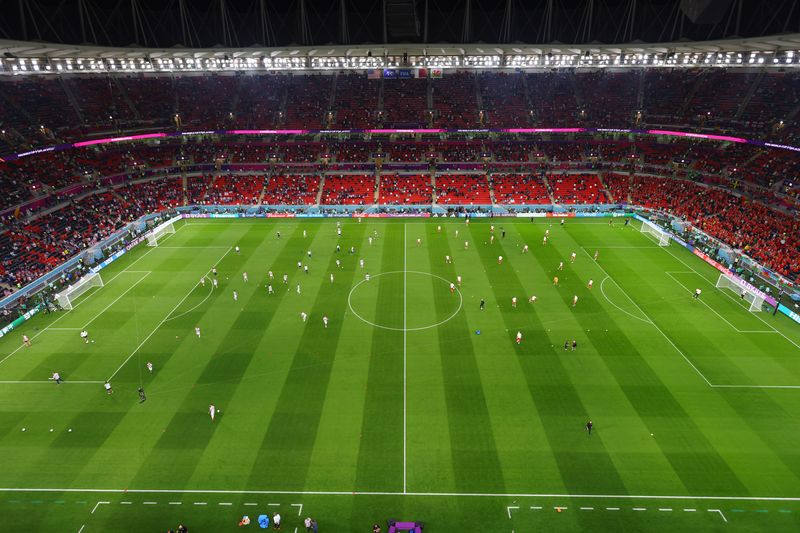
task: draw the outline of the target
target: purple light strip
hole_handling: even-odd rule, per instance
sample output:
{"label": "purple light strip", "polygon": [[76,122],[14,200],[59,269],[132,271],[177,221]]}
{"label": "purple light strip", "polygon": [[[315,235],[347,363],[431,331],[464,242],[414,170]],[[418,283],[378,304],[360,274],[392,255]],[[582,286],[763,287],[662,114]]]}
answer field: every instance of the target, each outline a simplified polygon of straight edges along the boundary
{"label": "purple light strip", "polygon": [[696,138],[741,143],[746,143],[751,142],[744,138],[709,134],[704,134],[666,130],[646,130],[646,133],[656,135],[660,135],[675,136]]}

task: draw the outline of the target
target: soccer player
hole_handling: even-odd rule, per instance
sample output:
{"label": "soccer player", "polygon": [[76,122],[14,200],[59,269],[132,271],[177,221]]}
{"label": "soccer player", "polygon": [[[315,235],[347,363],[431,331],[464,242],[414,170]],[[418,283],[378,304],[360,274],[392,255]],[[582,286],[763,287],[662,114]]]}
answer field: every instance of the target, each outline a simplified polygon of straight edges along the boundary
{"label": "soccer player", "polygon": [[628,226],[630,222],[630,218],[625,217],[627,218],[625,218],[624,226]]}
{"label": "soccer player", "polygon": [[452,295],[455,291],[455,285],[452,283],[450,283],[450,291]]}
{"label": "soccer player", "polygon": [[533,295],[529,298],[529,303],[535,303],[537,299],[537,296]]}
{"label": "soccer player", "polygon": [[362,270],[364,267],[364,260],[362,259],[359,260],[359,265]]}
{"label": "soccer player", "polygon": [[459,231],[457,228],[455,231],[455,236],[457,239],[459,235]]}
{"label": "soccer player", "polygon": [[356,250],[354,246],[351,246],[349,250],[350,255],[351,254],[355,254]]}
{"label": "soccer player", "polygon": [[548,237],[546,236],[544,236],[543,239],[542,244],[545,245],[547,244]]}
{"label": "soccer player", "polygon": [[273,526],[275,530],[280,530],[281,528],[281,516],[279,513],[275,513],[273,517]]}
{"label": "soccer player", "polygon": [[460,288],[462,284],[462,278],[459,274],[459,276],[457,276],[457,284]]}
{"label": "soccer player", "polygon": [[337,244],[335,249],[336,253],[339,253],[341,249],[339,244]]}
{"label": "soccer player", "polygon": [[146,365],[147,370],[152,374],[153,372],[153,367],[154,369],[152,362],[147,362]]}
{"label": "soccer player", "polygon": [[306,238],[307,236],[307,232],[304,228],[303,233],[303,238]]}
{"label": "soccer player", "polygon": [[307,517],[304,521],[304,525],[306,528],[307,532],[310,532],[311,530],[312,525],[312,521],[310,517]]}
{"label": "soccer player", "polygon": [[469,243],[470,242],[466,241],[464,243],[464,249],[467,250],[468,250]]}
{"label": "soccer player", "polygon": [[700,296],[702,291],[701,290],[700,288],[696,288],[693,297],[695,299],[699,299]]}
{"label": "soccer player", "polygon": [[577,255],[575,252],[572,252],[570,257],[570,261],[573,263],[575,262]]}
{"label": "soccer player", "polygon": [[368,243],[371,247],[373,241],[373,237],[371,236],[369,236],[368,239]]}
{"label": "soccer player", "polygon": [[205,285],[205,277],[201,277],[200,279],[200,283],[203,288]]}
{"label": "soccer player", "polygon": [[564,226],[565,222],[565,219],[563,218],[561,218],[560,223],[561,226]]}
{"label": "soccer player", "polygon": [[246,284],[249,280],[248,273],[246,272],[247,271],[243,272],[243,280]]}
{"label": "soccer player", "polygon": [[490,244],[493,244],[494,240],[494,235],[490,235]]}
{"label": "soccer player", "polygon": [[238,255],[240,255],[240,248],[237,244],[237,246],[235,246],[235,253]]}
{"label": "soccer player", "polygon": [[273,270],[272,272],[271,269],[268,273],[268,276],[270,280],[273,280],[274,278]]}
{"label": "soccer player", "polygon": [[54,372],[51,377],[50,380],[54,381],[57,385],[62,383],[63,381],[59,373],[58,372]]}
{"label": "soccer player", "polygon": [[297,267],[298,269],[302,268],[302,262],[300,261],[297,262]]}
{"label": "soccer player", "polygon": [[545,237],[549,237],[549,229],[546,229],[545,233]]}
{"label": "soccer player", "polygon": [[574,340],[572,342],[572,351],[575,351],[577,348],[577,342],[578,341]]}
{"label": "soccer player", "polygon": [[446,264],[452,264],[452,260],[450,256],[448,255],[446,255],[445,260]]}
{"label": "soccer player", "polygon": [[593,427],[593,424],[591,420],[589,420],[586,424],[586,430],[588,433],[588,435],[591,435]]}
{"label": "soccer player", "polygon": [[323,316],[323,323],[325,328],[329,327],[328,326],[328,321],[329,321],[327,316]]}
{"label": "soccer player", "polygon": [[553,279],[553,284],[556,286],[560,285],[559,284],[559,280],[558,276],[555,276]]}
{"label": "soccer player", "polygon": [[523,246],[522,253],[527,253],[529,250],[529,248],[527,244]]}
{"label": "soccer player", "polygon": [[569,340],[566,340],[564,344],[564,351],[567,351],[569,348],[570,344]]}
{"label": "soccer player", "polygon": [[576,307],[577,302],[578,300],[578,296],[574,294],[572,302],[572,307]]}
{"label": "soccer player", "polygon": [[23,335],[23,344],[24,346],[29,347],[31,346],[31,342],[28,336],[24,334]]}
{"label": "soccer player", "polygon": [[341,237],[342,233],[342,231],[341,227],[338,227],[337,230],[337,236]]}
{"label": "soccer player", "polygon": [[330,283],[333,284],[334,282],[334,276],[332,272],[330,275]]}
{"label": "soccer player", "polygon": [[501,234],[502,238],[505,238],[506,234],[506,232],[502,227],[501,230]]}
{"label": "soccer player", "polygon": [[480,300],[479,308],[481,311],[485,309],[485,300],[483,299]]}
{"label": "soccer player", "polygon": [[142,403],[146,401],[146,398],[144,389],[141,387],[138,388],[139,399],[139,403]]}
{"label": "soccer player", "polygon": [[284,273],[283,276],[283,282],[284,284],[288,284],[288,274]]}
{"label": "soccer player", "polygon": [[312,257],[312,253],[309,249],[307,252],[307,257],[310,258]]}
{"label": "soccer player", "polygon": [[599,250],[596,250],[593,257],[595,261],[597,261],[599,256]]}
{"label": "soccer player", "polygon": [[267,285],[268,295],[270,295],[274,294],[274,292],[272,284],[269,284]]}
{"label": "soccer player", "polygon": [[521,331],[518,331],[516,334],[516,342],[518,345],[521,344],[522,339],[522,335]]}
{"label": "soccer player", "polygon": [[282,232],[278,231],[276,233],[276,238],[279,239],[281,238],[281,233]]}
{"label": "soccer player", "polygon": [[490,231],[493,235],[494,231],[494,225],[490,225]]}
{"label": "soccer player", "polygon": [[198,338],[202,337],[201,336],[201,331],[199,327],[195,327],[195,333]]}
{"label": "soccer player", "polygon": [[305,274],[309,274],[309,269],[307,265],[304,265],[304,270]]}
{"label": "soccer player", "polygon": [[209,410],[210,417],[212,421],[212,423],[215,419],[216,412],[216,408],[214,404],[210,404],[208,411]]}
{"label": "soccer player", "polygon": [[105,382],[104,387],[104,388],[109,396],[110,395],[114,393],[113,392],[111,384],[109,382]]}
{"label": "soccer player", "polygon": [[441,233],[441,225],[438,225],[437,228],[437,232],[440,233]]}
{"label": "soccer player", "polygon": [[212,284],[214,289],[218,288],[218,282],[217,278],[213,278],[212,280]]}
{"label": "soccer player", "polygon": [[236,290],[234,290],[233,293],[233,299],[234,301],[238,301],[238,294]]}
{"label": "soccer player", "polygon": [[501,254],[499,257],[498,255],[498,265],[502,265],[503,257]]}
{"label": "soccer player", "polygon": [[216,266],[212,267],[212,273],[214,277],[215,275],[215,278],[218,274],[216,267],[214,267]]}
{"label": "soccer player", "polygon": [[365,281],[369,282],[370,280],[370,275],[371,274],[367,273],[365,275]]}
{"label": "soccer player", "polygon": [[516,308],[517,306],[517,297],[512,297],[512,308]]}
{"label": "soccer player", "polygon": [[421,238],[417,238],[416,242],[416,246],[419,247],[421,246]]}
{"label": "soccer player", "polygon": [[300,315],[303,322],[306,322],[307,320],[307,316],[308,316],[305,312],[301,312]]}
{"label": "soccer player", "polygon": [[89,342],[89,336],[88,332],[85,329],[80,332],[80,336],[84,341],[87,345]]}
{"label": "soccer player", "polygon": [[558,268],[559,271],[563,271],[564,264],[563,261],[560,261]]}
{"label": "soccer player", "polygon": [[297,283],[296,288],[296,292],[297,294],[301,294],[301,288],[300,283]]}
{"label": "soccer player", "polygon": [[591,290],[593,286],[593,279],[589,279],[587,286],[589,290],[590,289]]}
{"label": "soccer player", "polygon": [[337,268],[342,268],[341,265],[341,261],[338,259],[336,259],[336,264]]}

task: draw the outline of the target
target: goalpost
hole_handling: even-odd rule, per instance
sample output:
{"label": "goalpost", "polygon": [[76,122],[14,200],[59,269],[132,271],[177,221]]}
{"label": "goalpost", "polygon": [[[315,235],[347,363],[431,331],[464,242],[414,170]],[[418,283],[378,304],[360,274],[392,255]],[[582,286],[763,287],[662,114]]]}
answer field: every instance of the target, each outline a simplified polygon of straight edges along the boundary
{"label": "goalpost", "polygon": [[643,220],[641,225],[640,232],[651,235],[658,240],[658,246],[670,246],[670,240],[669,233],[662,229],[662,228],[651,222]]}
{"label": "goalpost", "polygon": [[739,282],[730,276],[721,273],[715,285],[718,288],[727,289],[736,293],[738,297],[749,304],[749,312],[761,312],[763,304],[765,300],[763,294],[758,290]]}
{"label": "goalpost", "polygon": [[175,233],[174,222],[174,218],[168,221],[161,224],[155,228],[147,234],[147,246],[158,246],[158,240],[165,235]]}
{"label": "goalpost", "polygon": [[99,273],[89,273],[74,284],[68,287],[64,290],[56,294],[56,299],[62,309],[69,310],[73,309],[73,302],[79,297],[88,291],[91,287],[101,287],[105,285]]}

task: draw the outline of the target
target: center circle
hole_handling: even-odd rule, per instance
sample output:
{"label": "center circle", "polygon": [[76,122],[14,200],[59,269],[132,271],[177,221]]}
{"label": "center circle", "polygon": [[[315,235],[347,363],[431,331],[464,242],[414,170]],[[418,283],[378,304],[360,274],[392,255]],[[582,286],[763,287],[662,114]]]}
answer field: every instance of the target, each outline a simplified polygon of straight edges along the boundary
{"label": "center circle", "polygon": [[[463,296],[457,285],[451,294],[450,285],[456,283],[433,273],[417,271],[391,271],[372,275],[369,280],[363,279],[354,285],[348,296],[348,305],[352,313],[360,320],[372,326],[383,329],[397,331],[417,331],[437,327],[454,318],[460,311],[463,305]],[[436,298],[445,298],[449,302],[446,310],[439,311],[436,304]]]}

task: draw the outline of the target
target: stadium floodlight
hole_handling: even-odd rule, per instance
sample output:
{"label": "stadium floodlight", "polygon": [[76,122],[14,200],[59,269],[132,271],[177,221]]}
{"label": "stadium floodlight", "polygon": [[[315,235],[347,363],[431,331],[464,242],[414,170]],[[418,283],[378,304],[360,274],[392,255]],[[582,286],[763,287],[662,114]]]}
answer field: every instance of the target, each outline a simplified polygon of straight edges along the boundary
{"label": "stadium floodlight", "polygon": [[642,221],[642,225],[639,232],[649,235],[658,240],[658,246],[669,246],[670,242],[669,233],[654,223],[644,220],[646,221]]}
{"label": "stadium floodlight", "polygon": [[751,312],[761,312],[765,299],[764,294],[760,291],[749,284],[738,278],[728,274],[722,273],[719,277],[715,285],[716,288],[727,289],[736,293],[742,300],[748,304],[748,310]]}
{"label": "stadium floodlight", "polygon": [[75,300],[85,293],[93,287],[103,287],[104,283],[99,273],[90,273],[80,279],[74,284],[69,286],[64,290],[56,294],[56,300],[62,309],[69,310],[73,309]]}
{"label": "stadium floodlight", "polygon": [[161,224],[155,228],[147,234],[147,246],[158,247],[158,240],[165,235],[175,233],[174,222],[174,218]]}

